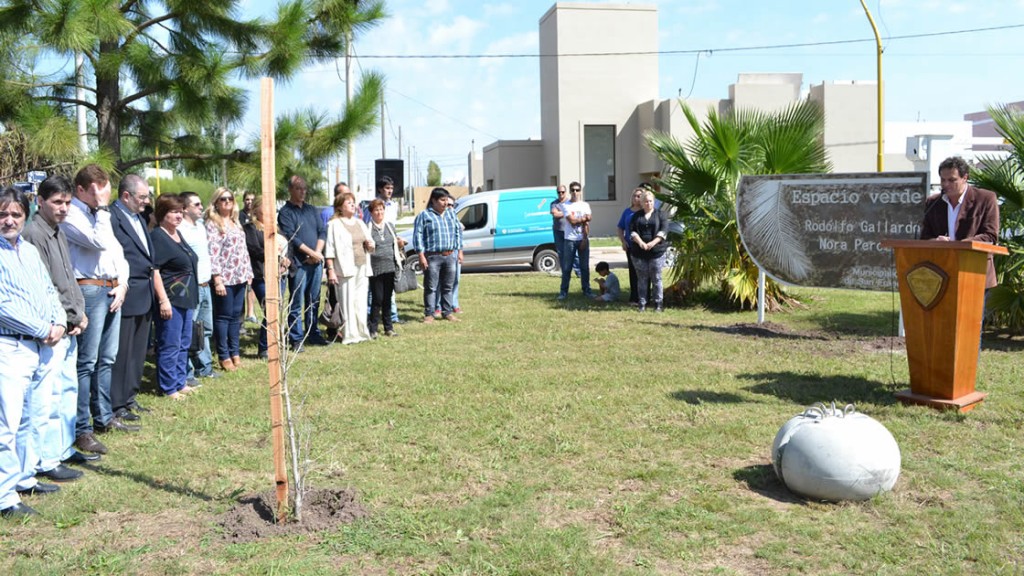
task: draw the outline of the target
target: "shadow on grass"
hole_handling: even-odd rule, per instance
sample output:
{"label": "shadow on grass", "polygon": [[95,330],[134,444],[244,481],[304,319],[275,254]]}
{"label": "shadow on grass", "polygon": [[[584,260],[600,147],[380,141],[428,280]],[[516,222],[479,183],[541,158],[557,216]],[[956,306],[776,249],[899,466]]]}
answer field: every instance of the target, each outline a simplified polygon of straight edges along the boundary
{"label": "shadow on grass", "polygon": [[999,335],[989,332],[984,334],[983,339],[983,350],[990,350],[1004,352],[1015,352],[1024,351],[1024,338],[1003,335]]}
{"label": "shadow on grass", "polygon": [[808,319],[818,324],[822,330],[828,333],[837,335],[870,337],[877,336],[895,336],[898,331],[898,322],[899,314],[898,310],[866,312],[862,313],[842,312],[823,313],[810,315]]}
{"label": "shadow on grass", "polygon": [[779,324],[768,322],[763,324],[747,323],[718,326],[718,325],[689,325],[673,324],[674,327],[691,329],[697,331],[703,331],[750,337],[789,340],[816,340],[823,341],[832,340],[829,336],[819,333],[805,333],[792,331]]}
{"label": "shadow on grass", "polygon": [[78,466],[80,467],[107,476],[125,478],[138,483],[147,485],[151,488],[173,494],[198,498],[206,502],[213,501],[214,497],[202,492],[189,488],[165,482],[143,474],[109,467],[102,464],[96,464],[88,463]]}
{"label": "shadow on grass", "polygon": [[680,390],[673,392],[669,395],[672,399],[685,402],[692,405],[698,405],[707,403],[722,404],[730,403],[734,404],[749,401],[748,399],[736,394],[711,391],[707,390]]}
{"label": "shadow on grass", "polygon": [[895,405],[894,389],[888,384],[863,378],[843,376],[823,376],[790,372],[763,372],[739,375],[740,379],[757,382],[745,389],[751,392],[772,396],[806,406],[819,402],[830,402],[834,400],[839,404],[856,403],[869,403],[879,405]]}
{"label": "shadow on grass", "polygon": [[771,464],[759,464],[745,467],[735,471],[732,476],[736,481],[744,482],[750,490],[762,496],[784,503],[806,505],[806,500],[792,493],[777,477]]}

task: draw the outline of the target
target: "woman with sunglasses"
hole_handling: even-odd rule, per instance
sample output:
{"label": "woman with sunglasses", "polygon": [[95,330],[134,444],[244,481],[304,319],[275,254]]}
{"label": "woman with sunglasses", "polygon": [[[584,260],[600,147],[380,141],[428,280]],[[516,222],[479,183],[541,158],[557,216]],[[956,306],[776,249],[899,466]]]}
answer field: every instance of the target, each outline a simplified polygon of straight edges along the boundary
{"label": "woman with sunglasses", "polygon": [[214,315],[214,336],[220,366],[226,371],[233,371],[241,366],[239,341],[246,287],[253,277],[253,273],[243,230],[238,221],[238,208],[232,192],[228,188],[220,187],[212,195],[213,200],[204,215],[209,239],[213,293]]}

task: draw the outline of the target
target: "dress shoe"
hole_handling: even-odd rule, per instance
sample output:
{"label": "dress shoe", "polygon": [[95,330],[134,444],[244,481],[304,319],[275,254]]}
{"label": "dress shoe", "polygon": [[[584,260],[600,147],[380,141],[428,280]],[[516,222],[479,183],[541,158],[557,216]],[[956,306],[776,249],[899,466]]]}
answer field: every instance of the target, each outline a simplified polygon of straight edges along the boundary
{"label": "dress shoe", "polygon": [[82,477],[84,473],[78,470],[74,470],[62,464],[51,470],[43,472],[38,472],[35,476],[49,479],[49,480],[56,482],[67,482],[76,480]]}
{"label": "dress shoe", "polygon": [[28,489],[18,489],[17,492],[22,495],[42,495],[51,494],[60,491],[60,487],[55,484],[48,484],[40,482]]}
{"label": "dress shoe", "polygon": [[304,352],[304,346],[300,343],[293,343],[291,346],[292,351],[296,353],[299,353]]}
{"label": "dress shoe", "polygon": [[236,369],[237,369],[241,368],[242,364],[240,356],[233,356],[231,359]]}
{"label": "dress shoe", "polygon": [[390,337],[394,337],[398,335],[394,330],[386,330],[385,332],[385,336]]}
{"label": "dress shoe", "polygon": [[237,368],[231,358],[227,358],[219,361],[221,367],[224,371],[229,372],[234,372]]}
{"label": "dress shoe", "polygon": [[80,435],[76,439],[74,445],[79,451],[101,454],[107,454],[108,450],[106,446],[96,439],[92,432]]}
{"label": "dress shoe", "polygon": [[314,336],[316,337],[311,337],[307,339],[306,343],[310,345],[317,346],[325,346],[329,345],[329,342],[323,338],[319,336]]}
{"label": "dress shoe", "polygon": [[141,426],[125,424],[121,419],[114,417],[105,425],[99,425],[95,426],[96,432],[105,433],[112,431],[131,432],[140,432]]}
{"label": "dress shoe", "polygon": [[114,412],[114,416],[124,421],[137,421],[141,419],[140,416],[133,413],[127,409],[120,409]]}
{"label": "dress shoe", "polygon": [[151,412],[151,410],[142,406],[136,402],[133,402],[128,408],[133,412],[138,414],[147,413]]}
{"label": "dress shoe", "polygon": [[36,511],[27,505],[19,502],[19,503],[4,509],[0,510],[0,517],[9,518],[23,518],[38,515]]}
{"label": "dress shoe", "polygon": [[87,454],[74,450],[70,456],[62,461],[62,464],[83,464],[101,459],[101,454]]}

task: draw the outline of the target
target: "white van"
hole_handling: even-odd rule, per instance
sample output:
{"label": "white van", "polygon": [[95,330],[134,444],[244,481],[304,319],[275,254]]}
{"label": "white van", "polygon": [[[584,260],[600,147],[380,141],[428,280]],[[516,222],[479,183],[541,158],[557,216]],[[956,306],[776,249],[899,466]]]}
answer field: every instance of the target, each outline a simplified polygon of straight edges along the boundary
{"label": "white van", "polygon": [[[526,264],[538,271],[553,272],[560,269],[552,232],[552,218],[550,214],[550,205],[557,197],[556,189],[550,186],[482,192],[465,196],[457,200],[454,210],[463,226],[464,268],[488,266]],[[407,261],[420,273],[418,259],[412,249],[412,230],[401,233],[407,242]]]}

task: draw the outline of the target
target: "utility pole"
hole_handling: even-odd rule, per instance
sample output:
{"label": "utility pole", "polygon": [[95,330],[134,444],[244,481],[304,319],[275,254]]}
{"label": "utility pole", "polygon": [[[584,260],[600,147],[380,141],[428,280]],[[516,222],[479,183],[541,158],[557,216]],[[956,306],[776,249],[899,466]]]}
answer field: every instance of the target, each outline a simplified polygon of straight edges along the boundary
{"label": "utility pole", "polygon": [[[345,62],[346,106],[350,105],[353,94],[352,67],[352,48],[353,36],[351,31],[346,31],[346,47]],[[355,144],[352,138],[347,143],[347,178],[349,186],[356,187],[356,165]]]}
{"label": "utility pole", "polygon": [[381,158],[387,158],[386,149],[386,133],[385,126],[386,122],[385,113],[384,96],[382,92],[380,106],[381,130]]}

